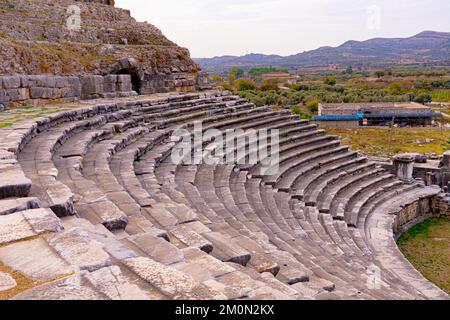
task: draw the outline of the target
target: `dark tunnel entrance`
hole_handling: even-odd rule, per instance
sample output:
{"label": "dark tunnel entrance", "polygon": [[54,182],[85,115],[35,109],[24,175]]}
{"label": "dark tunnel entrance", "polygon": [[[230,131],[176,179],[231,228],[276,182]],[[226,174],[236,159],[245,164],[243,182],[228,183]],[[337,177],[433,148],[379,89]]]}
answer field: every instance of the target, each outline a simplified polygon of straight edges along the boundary
{"label": "dark tunnel entrance", "polygon": [[141,80],[137,72],[130,71],[129,69],[123,69],[119,71],[115,74],[122,75],[129,75],[131,76],[132,90],[138,93],[139,94],[141,94],[141,84],[142,86]]}

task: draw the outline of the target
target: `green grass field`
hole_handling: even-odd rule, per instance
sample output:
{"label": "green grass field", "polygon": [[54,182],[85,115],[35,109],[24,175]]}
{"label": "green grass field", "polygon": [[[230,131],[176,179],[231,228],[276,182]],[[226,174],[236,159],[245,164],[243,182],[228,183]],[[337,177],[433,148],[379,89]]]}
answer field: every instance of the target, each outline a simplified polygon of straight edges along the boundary
{"label": "green grass field", "polygon": [[406,257],[414,266],[418,270],[429,280],[437,285],[445,291],[450,294],[450,217],[443,217],[429,220],[421,224],[414,227],[400,237],[398,244],[400,249]]}
{"label": "green grass field", "polygon": [[437,90],[432,92],[431,94],[433,101],[438,102],[450,102],[450,90],[446,89],[448,90]]}
{"label": "green grass field", "polygon": [[[401,153],[409,153],[413,152],[424,153],[433,153],[441,154],[450,149],[450,130],[433,129],[425,128],[395,128],[390,132],[389,128],[360,128],[352,129],[330,128],[324,128],[328,134],[337,135],[341,137],[342,144],[351,145],[354,150],[360,150],[370,155],[376,155],[380,153],[386,155],[393,155]],[[423,143],[417,143],[418,140]],[[425,141],[429,138],[429,142]]]}

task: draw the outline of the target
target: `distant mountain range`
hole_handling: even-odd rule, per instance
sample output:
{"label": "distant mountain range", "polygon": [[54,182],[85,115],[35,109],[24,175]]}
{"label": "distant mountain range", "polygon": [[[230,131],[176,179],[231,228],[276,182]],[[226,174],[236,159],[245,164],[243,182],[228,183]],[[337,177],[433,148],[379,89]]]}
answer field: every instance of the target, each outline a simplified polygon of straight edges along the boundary
{"label": "distant mountain range", "polygon": [[282,67],[292,69],[318,69],[334,67],[343,68],[350,66],[363,68],[368,66],[373,68],[400,65],[450,66],[450,32],[442,32],[426,31],[408,38],[377,38],[364,41],[349,41],[337,47],[322,47],[318,49],[289,56],[268,55],[260,54],[250,54],[243,56],[225,56],[210,58],[193,58],[206,71],[221,72],[234,66],[243,67],[258,67],[267,66]]}

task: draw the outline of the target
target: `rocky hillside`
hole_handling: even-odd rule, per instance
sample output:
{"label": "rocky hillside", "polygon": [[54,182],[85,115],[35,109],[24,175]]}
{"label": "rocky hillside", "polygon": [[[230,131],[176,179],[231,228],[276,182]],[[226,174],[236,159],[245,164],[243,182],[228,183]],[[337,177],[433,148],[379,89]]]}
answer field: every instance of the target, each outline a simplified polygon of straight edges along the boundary
{"label": "rocky hillside", "polygon": [[[112,5],[90,2],[67,0],[0,0],[0,74],[53,74],[64,75],[93,74],[108,74],[113,64],[125,58],[132,59],[141,65],[142,74],[151,75],[160,75],[178,73],[196,74],[199,70],[198,65],[192,61],[188,50],[180,47],[165,37],[159,29],[149,23],[140,23],[131,17],[129,11],[117,8]],[[75,4],[79,7],[80,29],[68,28],[68,24],[77,26],[77,10],[69,7]],[[114,4],[110,1],[97,1]]]}
{"label": "rocky hillside", "polygon": [[338,47],[323,47],[316,50],[309,51],[286,57],[271,55],[252,54],[240,57],[232,56],[217,57],[209,59],[195,59],[205,69],[219,71],[235,66],[255,67],[260,66],[276,66],[292,68],[319,67],[326,67],[330,65],[335,65],[343,67],[351,66],[372,67],[380,67],[398,65],[433,65],[446,66],[450,65],[450,33],[426,31],[408,38],[378,38],[365,41],[349,41]]}

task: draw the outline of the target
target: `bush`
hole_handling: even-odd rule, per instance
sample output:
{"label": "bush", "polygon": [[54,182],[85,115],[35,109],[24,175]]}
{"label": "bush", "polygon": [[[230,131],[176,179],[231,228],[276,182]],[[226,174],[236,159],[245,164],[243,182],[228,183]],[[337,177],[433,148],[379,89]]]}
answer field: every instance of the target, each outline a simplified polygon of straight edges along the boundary
{"label": "bush", "polygon": [[239,91],[246,91],[258,89],[255,83],[251,80],[245,79],[239,79],[234,82],[234,84],[235,88]]}
{"label": "bush", "polygon": [[385,76],[385,72],[380,70],[381,71],[377,71],[373,74],[378,78],[381,78]]}
{"label": "bush", "polygon": [[312,113],[317,113],[318,111],[319,102],[317,98],[314,98],[306,102],[306,108]]}
{"label": "bush", "polygon": [[300,106],[297,105],[292,107],[291,106],[291,110],[294,115],[301,115],[302,113],[300,107]]}
{"label": "bush", "polygon": [[222,82],[217,85],[221,87],[224,89],[230,91],[234,91],[234,89],[230,84],[225,82]]}
{"label": "bush", "polygon": [[279,89],[278,84],[276,80],[265,80],[263,83],[263,84],[260,89],[262,91],[278,91]]}
{"label": "bush", "polygon": [[333,86],[336,85],[337,81],[335,77],[327,77],[326,79],[325,77],[324,83],[327,85]]}
{"label": "bush", "polygon": [[414,101],[418,103],[424,104],[432,102],[432,98],[430,94],[426,93],[423,93],[416,97]]}
{"label": "bush", "polygon": [[407,84],[406,83],[396,82],[392,82],[388,87],[388,92],[392,95],[401,95],[405,94],[408,90],[409,89]]}
{"label": "bush", "polygon": [[213,75],[212,77],[212,81],[217,82],[217,83],[222,81],[222,77],[219,75]]}
{"label": "bush", "polygon": [[311,88],[307,85],[298,83],[293,83],[291,86],[292,89],[298,91],[309,91],[310,89]]}

